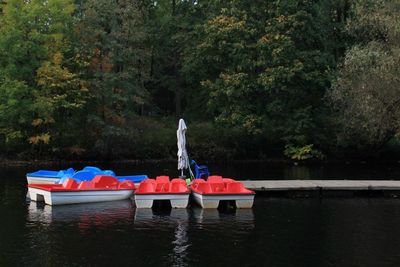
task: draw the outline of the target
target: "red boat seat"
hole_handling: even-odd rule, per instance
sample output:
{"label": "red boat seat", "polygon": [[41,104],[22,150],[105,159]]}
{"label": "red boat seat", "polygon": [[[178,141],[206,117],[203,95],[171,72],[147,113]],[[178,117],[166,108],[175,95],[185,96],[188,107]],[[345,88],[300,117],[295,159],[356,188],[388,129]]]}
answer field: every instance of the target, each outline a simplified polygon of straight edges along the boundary
{"label": "red boat seat", "polygon": [[247,190],[241,182],[232,182],[227,184],[227,192],[232,193],[246,193],[250,190]]}
{"label": "red boat seat", "polygon": [[154,179],[146,179],[144,180],[139,184],[146,183],[148,183],[154,185],[155,188],[156,182]]}
{"label": "red boat seat", "polygon": [[225,183],[229,183],[234,182],[236,181],[230,178],[223,178],[223,182]]}
{"label": "red boat seat", "polygon": [[170,183],[169,182],[167,183],[157,183],[156,186],[156,192],[168,192],[169,190]]}
{"label": "red boat seat", "polygon": [[172,185],[171,183],[171,193],[182,193],[188,191],[188,189],[186,185],[184,184],[177,183],[173,183]]}
{"label": "red boat seat", "polygon": [[178,178],[175,178],[171,180],[171,183],[173,183],[186,184],[186,181],[182,179]]}
{"label": "red boat seat", "polygon": [[170,181],[169,176],[157,176],[156,179],[156,183],[169,183]]}
{"label": "red boat seat", "polygon": [[211,193],[213,192],[211,187],[209,183],[199,183],[197,187],[197,191],[198,190],[203,193]]}
{"label": "red boat seat", "polygon": [[83,181],[79,183],[78,189],[81,190],[88,190],[93,188],[92,185],[93,184],[89,181]]}
{"label": "red boat seat", "polygon": [[135,185],[132,181],[128,180],[126,180],[122,182],[121,181],[118,187],[118,189],[130,189],[134,190],[136,189]]}
{"label": "red boat seat", "polygon": [[67,178],[62,185],[65,189],[76,189],[78,187],[78,183],[73,179],[69,178]]}
{"label": "red boat seat", "polygon": [[191,188],[196,189],[200,183],[205,183],[205,180],[201,179],[194,179],[191,183],[191,185],[190,183]]}
{"label": "red boat seat", "polygon": [[176,178],[171,181],[171,193],[180,193],[188,191],[188,188],[186,182],[184,180],[177,178]]}
{"label": "red boat seat", "polygon": [[94,177],[92,181],[91,181],[94,188],[117,188],[119,183],[119,181],[115,178],[113,176],[105,175],[98,175]]}
{"label": "red boat seat", "polygon": [[209,176],[207,180],[208,182],[213,183],[222,183],[223,181],[222,176]]}
{"label": "red boat seat", "polygon": [[212,191],[216,193],[220,192],[224,192],[225,191],[225,187],[224,183],[210,183],[210,185],[212,189]]}
{"label": "red boat seat", "polygon": [[170,181],[168,176],[159,176],[155,179],[148,179],[141,182],[138,188],[135,193],[136,194],[159,194],[180,193],[189,193],[189,191],[185,180],[179,179],[177,178]]}
{"label": "red boat seat", "polygon": [[139,186],[136,192],[139,193],[154,193],[156,191],[155,188],[155,181],[151,179],[147,179],[143,181],[142,181]]}

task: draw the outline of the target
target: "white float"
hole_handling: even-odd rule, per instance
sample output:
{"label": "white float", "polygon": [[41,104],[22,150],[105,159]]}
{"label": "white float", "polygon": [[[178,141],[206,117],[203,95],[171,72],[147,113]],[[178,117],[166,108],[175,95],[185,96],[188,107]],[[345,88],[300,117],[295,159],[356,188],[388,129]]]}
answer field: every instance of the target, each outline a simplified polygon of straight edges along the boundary
{"label": "white float", "polygon": [[199,204],[202,208],[218,208],[220,201],[235,201],[235,206],[240,209],[243,208],[252,208],[254,201],[254,194],[249,195],[237,194],[233,194],[229,195],[227,194],[219,195],[215,194],[211,195],[208,195],[192,192],[192,195],[195,202]]}
{"label": "white float", "polygon": [[170,201],[172,208],[186,208],[188,205],[190,192],[185,181],[181,179],[177,178],[170,181],[168,176],[159,176],[155,179],[147,179],[141,182],[138,188],[135,192],[135,196],[134,196],[137,209],[138,208],[152,208],[155,200],[159,200]]}
{"label": "white float", "polygon": [[195,202],[199,204],[203,208],[218,208],[220,201],[234,201],[236,208],[242,209],[243,208],[250,208],[254,205],[254,200],[255,192],[244,187],[243,183],[227,178],[223,178],[220,176],[209,176],[207,181],[200,179],[196,179],[191,183],[192,196]]}
{"label": "white float", "polygon": [[88,203],[108,201],[122,200],[127,199],[133,194],[133,190],[109,190],[77,191],[49,191],[41,189],[29,187],[29,191],[30,199],[33,201],[44,201],[48,205],[60,205],[69,204]]}

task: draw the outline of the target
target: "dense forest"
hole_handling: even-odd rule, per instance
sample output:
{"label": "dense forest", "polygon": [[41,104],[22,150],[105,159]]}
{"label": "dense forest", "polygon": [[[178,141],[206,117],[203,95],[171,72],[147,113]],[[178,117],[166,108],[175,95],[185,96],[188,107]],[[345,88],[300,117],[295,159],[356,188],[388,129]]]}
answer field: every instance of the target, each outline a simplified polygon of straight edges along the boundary
{"label": "dense forest", "polygon": [[177,118],[184,118],[188,124],[187,140],[191,157],[211,160],[287,158],[298,160],[309,159],[377,157],[399,151],[400,113],[400,0],[394,0],[184,0],[0,0],[0,152],[3,157],[14,158],[115,159],[156,159],[175,158]]}

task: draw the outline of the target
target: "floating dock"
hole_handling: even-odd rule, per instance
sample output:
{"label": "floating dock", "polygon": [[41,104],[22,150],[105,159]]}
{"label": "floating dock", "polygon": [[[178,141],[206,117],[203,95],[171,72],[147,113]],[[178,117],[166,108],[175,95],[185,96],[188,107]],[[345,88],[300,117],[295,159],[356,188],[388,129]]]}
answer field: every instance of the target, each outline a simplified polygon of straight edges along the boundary
{"label": "floating dock", "polygon": [[306,197],[323,196],[348,195],[377,196],[400,197],[400,181],[390,180],[247,180],[242,181],[246,188],[250,189],[268,196],[268,195],[273,196],[285,195],[290,196],[302,196]]}

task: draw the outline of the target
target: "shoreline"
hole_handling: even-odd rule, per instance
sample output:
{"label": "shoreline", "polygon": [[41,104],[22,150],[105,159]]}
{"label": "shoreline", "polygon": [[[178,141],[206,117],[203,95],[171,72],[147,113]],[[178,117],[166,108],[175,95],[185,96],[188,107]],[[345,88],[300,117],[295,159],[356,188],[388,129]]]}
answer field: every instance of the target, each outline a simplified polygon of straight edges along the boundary
{"label": "shoreline", "polygon": [[[315,160],[298,161],[282,158],[271,158],[269,159],[239,159],[223,161],[197,161],[203,164],[222,164],[245,163],[251,163],[260,164],[262,163],[269,164],[303,166],[310,166],[315,165],[319,166],[328,165],[362,165],[369,164],[392,165],[396,165],[400,164],[400,160],[374,159],[375,160],[347,159]],[[91,165],[102,164],[136,164],[173,163],[177,161],[176,159],[148,159],[144,160],[138,159],[118,159],[108,160],[104,159],[102,160],[62,159],[51,160],[47,159],[17,160],[2,158],[0,160],[0,167],[11,167],[34,166],[51,166],[77,164]]]}

